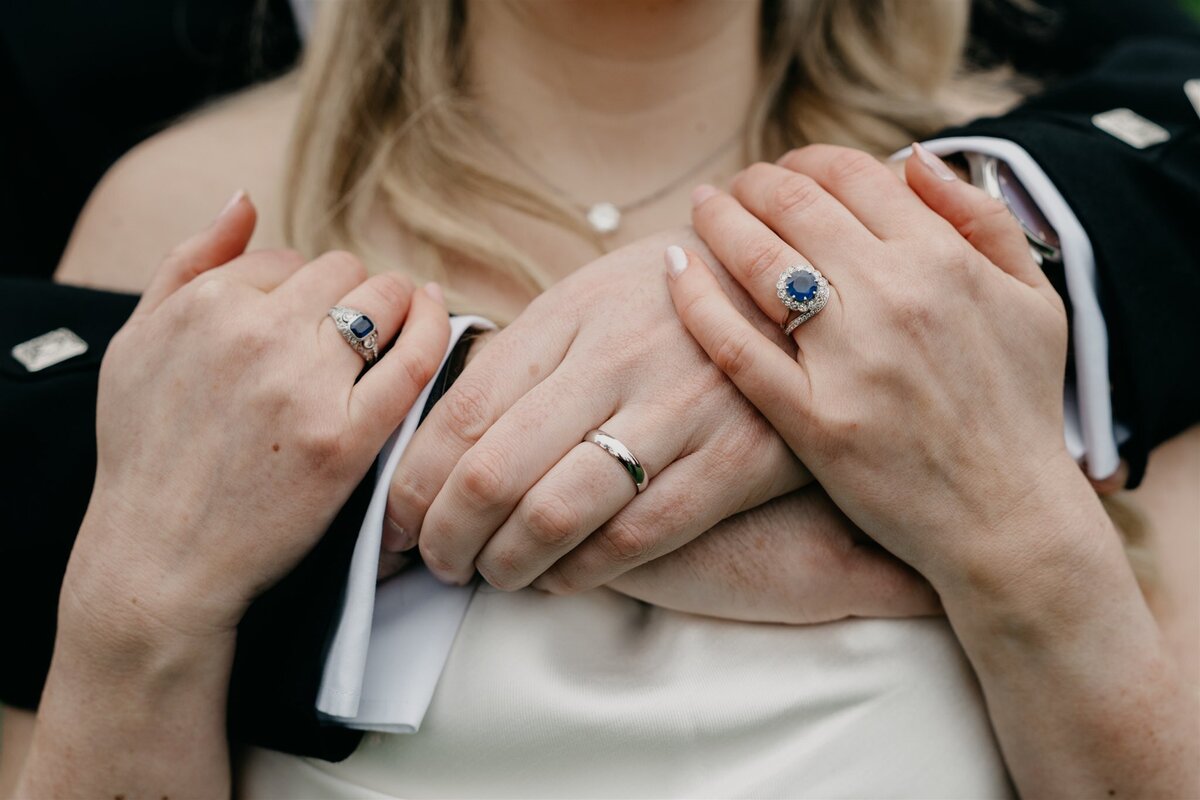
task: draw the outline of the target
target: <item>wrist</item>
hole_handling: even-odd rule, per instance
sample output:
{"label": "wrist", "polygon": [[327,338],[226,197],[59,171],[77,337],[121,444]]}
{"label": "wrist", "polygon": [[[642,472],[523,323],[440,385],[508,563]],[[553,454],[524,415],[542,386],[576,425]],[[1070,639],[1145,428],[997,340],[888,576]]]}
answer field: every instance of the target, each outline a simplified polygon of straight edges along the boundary
{"label": "wrist", "polygon": [[145,655],[148,669],[163,658],[176,653],[186,657],[231,649],[242,609],[228,609],[217,586],[204,593],[196,590],[194,581],[178,577],[182,571],[158,564],[143,548],[131,548],[127,544],[151,540],[162,533],[159,529],[144,537],[137,533],[137,526],[150,523],[128,515],[115,514],[94,500],[84,519],[64,577],[58,611],[58,642],[85,644],[97,660],[112,658],[136,668],[138,658]]}
{"label": "wrist", "polygon": [[1018,503],[1013,503],[997,523],[968,537],[972,544],[929,576],[957,630],[967,627],[1027,639],[1060,634],[1089,613],[1098,595],[1112,595],[1119,585],[1138,591],[1118,534],[1086,478],[1065,454]]}

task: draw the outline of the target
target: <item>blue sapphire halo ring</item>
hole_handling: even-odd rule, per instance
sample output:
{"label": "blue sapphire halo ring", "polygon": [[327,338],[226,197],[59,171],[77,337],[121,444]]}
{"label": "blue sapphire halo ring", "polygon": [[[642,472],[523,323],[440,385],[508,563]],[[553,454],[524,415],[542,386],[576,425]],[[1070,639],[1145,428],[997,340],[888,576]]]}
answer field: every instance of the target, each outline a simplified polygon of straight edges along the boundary
{"label": "blue sapphire halo ring", "polygon": [[627,447],[614,437],[599,429],[594,429],[585,436],[584,441],[592,443],[598,446],[618,461],[625,470],[635,485],[637,493],[641,493],[646,489],[649,479],[645,469],[638,460]]}
{"label": "blue sapphire halo ring", "polygon": [[339,332],[352,349],[361,356],[369,366],[378,358],[378,331],[372,320],[356,309],[342,306],[335,306],[328,312]]}
{"label": "blue sapphire halo ring", "polygon": [[806,263],[802,263],[786,268],[776,282],[776,293],[784,305],[792,312],[782,326],[785,334],[789,335],[801,325],[821,311],[827,304],[830,293],[830,286],[828,281],[819,270]]}

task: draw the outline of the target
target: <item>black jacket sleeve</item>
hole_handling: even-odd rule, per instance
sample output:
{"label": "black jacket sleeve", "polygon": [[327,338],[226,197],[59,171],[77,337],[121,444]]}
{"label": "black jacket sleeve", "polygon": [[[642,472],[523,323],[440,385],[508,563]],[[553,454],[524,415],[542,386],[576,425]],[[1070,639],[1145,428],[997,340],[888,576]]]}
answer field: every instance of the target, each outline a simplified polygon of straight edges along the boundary
{"label": "black jacket sleeve", "polygon": [[[1140,483],[1148,454],[1155,446],[1200,420],[1200,319],[1191,306],[1200,293],[1200,114],[1184,93],[1184,81],[1200,77],[1200,36],[1184,29],[1182,34],[1135,39],[1119,46],[1086,73],[1055,84],[1003,117],[980,120],[942,134],[991,136],[1010,140],[1022,146],[1039,164],[1074,211],[1090,239],[1096,256],[1101,304],[1108,329],[1114,417],[1131,429],[1121,453],[1130,462],[1130,488]],[[1171,139],[1141,151],[1093,126],[1092,115],[1124,106],[1168,130]]]}

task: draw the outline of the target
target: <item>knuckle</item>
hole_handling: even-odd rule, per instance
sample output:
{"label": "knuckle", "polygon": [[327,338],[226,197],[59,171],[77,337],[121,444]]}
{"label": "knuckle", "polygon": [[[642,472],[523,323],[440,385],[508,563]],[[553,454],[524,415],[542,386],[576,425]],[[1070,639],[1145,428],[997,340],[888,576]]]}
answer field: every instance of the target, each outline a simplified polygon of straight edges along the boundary
{"label": "knuckle", "polygon": [[581,515],[572,506],[554,495],[544,495],[532,501],[525,516],[525,522],[529,533],[538,543],[553,548],[557,548],[570,544],[577,534],[582,524]]}
{"label": "knuckle", "polygon": [[443,397],[437,405],[447,416],[451,427],[462,439],[472,441],[478,440],[488,428],[488,412],[489,406],[488,393],[476,383],[459,379]]}
{"label": "knuckle", "polygon": [[828,147],[828,173],[830,181],[836,184],[844,184],[854,182],[868,176],[879,176],[885,174],[885,170],[874,157],[862,151],[848,148],[836,147]]}
{"label": "knuckle", "polygon": [[638,560],[649,552],[651,544],[646,534],[642,531],[625,524],[611,523],[597,536],[597,543],[609,560],[618,564],[622,564]]}
{"label": "knuckle", "polygon": [[752,362],[753,358],[748,335],[740,330],[727,330],[718,335],[712,355],[713,362],[723,373],[731,378],[745,371]]}
{"label": "knuckle", "polygon": [[782,269],[782,264],[785,259],[783,248],[778,242],[756,240],[748,243],[744,251],[747,255],[745,265],[746,277],[755,283],[773,281]]}
{"label": "knuckle", "polygon": [[425,513],[429,502],[423,491],[419,488],[419,483],[409,474],[398,468],[389,487],[388,498],[388,508],[394,511]]}
{"label": "knuckle", "polygon": [[773,191],[769,203],[769,209],[772,216],[778,218],[786,218],[802,214],[819,202],[823,194],[821,187],[812,179],[800,174],[791,174],[780,181]]}
{"label": "knuckle", "polygon": [[393,273],[384,273],[369,281],[377,299],[381,310],[390,309],[402,311],[408,308],[412,292],[412,282],[403,276]]}
{"label": "knuckle", "polygon": [[527,587],[528,581],[521,580],[520,569],[515,554],[510,551],[505,551],[492,556],[479,558],[476,562],[476,569],[486,582],[495,588],[502,591],[514,591]]}
{"label": "knuckle", "polygon": [[440,575],[447,575],[453,572],[455,566],[442,551],[434,535],[422,535],[419,540],[418,547],[423,562],[432,570]]}
{"label": "knuckle", "polygon": [[476,507],[491,508],[502,505],[507,494],[507,482],[500,460],[490,454],[480,453],[465,456],[459,467],[461,471],[460,484],[463,493]]}
{"label": "knuckle", "polygon": [[367,279],[367,271],[361,260],[350,252],[341,250],[334,250],[326,253],[323,257],[334,264],[340,270],[354,276],[359,283]]}
{"label": "knuckle", "polygon": [[406,378],[410,381],[412,389],[419,390],[423,387],[434,377],[438,364],[431,353],[409,349],[396,354],[402,356],[401,365]]}

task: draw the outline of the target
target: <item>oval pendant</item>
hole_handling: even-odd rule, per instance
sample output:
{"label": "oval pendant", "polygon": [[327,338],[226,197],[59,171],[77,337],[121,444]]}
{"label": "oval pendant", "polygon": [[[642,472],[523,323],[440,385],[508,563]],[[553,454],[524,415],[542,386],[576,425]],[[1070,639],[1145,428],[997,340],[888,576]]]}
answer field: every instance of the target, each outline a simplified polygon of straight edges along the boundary
{"label": "oval pendant", "polygon": [[599,234],[610,234],[618,229],[621,218],[621,212],[614,204],[607,202],[593,204],[587,211],[586,218],[591,227]]}

